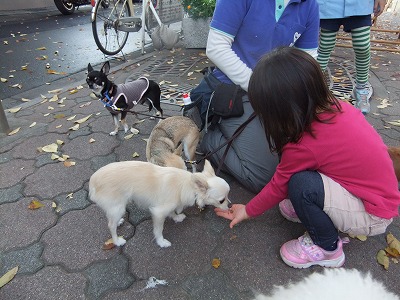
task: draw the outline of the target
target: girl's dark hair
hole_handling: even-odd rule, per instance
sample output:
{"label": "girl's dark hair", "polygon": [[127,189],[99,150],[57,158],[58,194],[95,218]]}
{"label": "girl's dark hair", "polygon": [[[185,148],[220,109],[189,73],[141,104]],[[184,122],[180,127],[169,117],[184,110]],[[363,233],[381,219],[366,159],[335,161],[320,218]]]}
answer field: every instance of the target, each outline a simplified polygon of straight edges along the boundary
{"label": "girl's dark hair", "polygon": [[[292,47],[281,47],[262,57],[254,69],[249,84],[248,94],[250,102],[255,112],[259,117],[265,131],[270,150],[276,152],[281,153],[284,146],[288,143],[295,143],[300,140],[304,132],[309,132],[312,136],[311,124],[314,120],[325,123],[330,121],[334,116],[335,112],[341,111],[341,107],[338,101],[329,90],[325,82],[322,71],[317,61],[306,52]],[[321,120],[318,115],[323,112],[332,113],[332,118]]]}

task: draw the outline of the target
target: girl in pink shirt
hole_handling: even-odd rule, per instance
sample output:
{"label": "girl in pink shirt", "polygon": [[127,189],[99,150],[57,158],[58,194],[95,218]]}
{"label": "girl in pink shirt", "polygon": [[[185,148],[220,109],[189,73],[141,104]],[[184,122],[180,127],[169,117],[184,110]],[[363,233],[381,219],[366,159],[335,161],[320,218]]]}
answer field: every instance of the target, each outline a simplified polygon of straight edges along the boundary
{"label": "girl in pink shirt", "polygon": [[227,211],[216,209],[216,214],[231,220],[230,227],[248,218],[258,216],[278,204],[282,215],[289,220],[303,223],[307,230],[306,234],[297,239],[289,241],[281,247],[280,254],[285,263],[296,268],[305,268],[315,265],[330,267],[339,267],[343,265],[345,258],[338,230],[352,235],[374,235],[384,233],[394,217],[398,216],[398,208],[400,204],[400,195],[392,161],[380,136],[367,121],[359,110],[344,102],[339,102],[331,93],[325,83],[321,69],[315,59],[303,51],[294,48],[284,47],[276,50],[262,58],[255,68],[249,84],[249,99],[264,128],[270,150],[279,154],[281,159],[272,180],[247,205],[235,204]]}

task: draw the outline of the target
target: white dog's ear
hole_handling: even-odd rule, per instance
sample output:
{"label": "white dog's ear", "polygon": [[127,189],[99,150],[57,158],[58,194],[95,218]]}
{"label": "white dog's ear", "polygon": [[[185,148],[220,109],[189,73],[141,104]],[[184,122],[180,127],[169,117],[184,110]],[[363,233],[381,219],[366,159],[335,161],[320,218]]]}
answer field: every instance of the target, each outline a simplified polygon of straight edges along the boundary
{"label": "white dog's ear", "polygon": [[105,62],[101,69],[101,72],[105,74],[106,75],[108,75],[110,70],[110,64],[108,60],[107,62]]}
{"label": "white dog's ear", "polygon": [[198,193],[198,195],[196,199],[196,204],[201,208],[205,206],[204,200],[206,197],[207,191],[209,187],[209,186],[206,179],[205,179],[203,174],[199,173],[196,173],[192,174],[192,179],[195,186],[195,189]]}
{"label": "white dog's ear", "polygon": [[215,173],[213,168],[211,164],[208,160],[205,160],[204,168],[202,173],[207,176],[210,177],[216,176],[215,175]]}

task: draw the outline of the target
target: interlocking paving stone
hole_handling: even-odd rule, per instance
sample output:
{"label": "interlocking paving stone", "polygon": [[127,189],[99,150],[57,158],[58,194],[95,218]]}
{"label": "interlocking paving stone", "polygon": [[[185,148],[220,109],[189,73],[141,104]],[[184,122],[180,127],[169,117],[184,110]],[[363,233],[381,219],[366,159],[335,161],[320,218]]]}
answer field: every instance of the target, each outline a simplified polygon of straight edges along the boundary
{"label": "interlocking paving stone", "polygon": [[87,125],[83,127],[81,126],[78,130],[72,131],[74,130],[70,130],[68,135],[70,139],[75,139],[77,137],[83,136],[87,136],[91,134],[92,133],[90,127]]}
{"label": "interlocking paving stone", "polygon": [[30,276],[19,276],[18,273],[13,280],[0,289],[0,299],[8,300],[9,299],[50,300],[60,299],[71,300],[85,299],[85,289],[86,279],[82,274],[66,272],[58,266],[49,266]]}
{"label": "interlocking paving stone", "polygon": [[[93,205],[83,210],[69,212],[61,217],[55,226],[45,232],[41,240],[46,246],[43,253],[43,259],[50,264],[62,264],[69,269],[75,270],[84,268],[98,260],[110,259],[119,253],[120,249],[116,247],[110,250],[102,250],[103,243],[111,237],[107,225],[105,214],[96,205]],[[129,223],[125,223],[118,232],[119,236],[127,231],[130,235],[133,231]]]}
{"label": "interlocking paving stone", "polygon": [[26,187],[24,191],[26,195],[36,195],[45,199],[51,199],[61,193],[66,193],[68,194],[81,188],[88,179],[92,173],[90,166],[90,162],[86,161],[78,161],[75,166],[67,167],[61,162],[45,165],[29,176],[24,181]]}
{"label": "interlocking paving stone", "polygon": [[22,181],[26,177],[34,172],[34,160],[29,160],[15,159],[1,164],[1,173],[0,188],[5,188],[10,187]]}
{"label": "interlocking paving stone", "polygon": [[0,204],[4,203],[13,202],[14,202],[23,197],[22,193],[21,192],[23,188],[21,184],[18,184],[14,186],[9,188],[0,189]]}
{"label": "interlocking paving stone", "polygon": [[129,272],[128,267],[128,261],[126,257],[122,255],[118,255],[113,257],[112,259],[97,262],[86,269],[85,273],[88,278],[89,284],[88,288],[87,293],[89,299],[99,299],[106,291],[110,290],[114,290],[125,289],[131,285],[135,281],[135,277]]}
{"label": "interlocking paving stone", "polygon": [[44,264],[40,257],[42,253],[43,249],[43,245],[39,243],[35,243],[23,249],[21,249],[7,252],[7,253],[0,254],[0,274],[5,274],[9,270],[16,266],[19,266],[18,273],[19,275],[23,274],[32,273],[36,272],[44,266]]}
{"label": "interlocking paving stone", "polygon": [[55,202],[57,203],[57,212],[61,215],[63,215],[68,212],[74,210],[78,210],[83,209],[89,206],[91,203],[88,198],[88,192],[84,189],[82,189],[70,195],[71,194],[63,194],[55,198]]}
{"label": "interlocking paving stone", "polygon": [[238,300],[243,298],[239,296],[239,292],[230,284],[230,279],[219,269],[209,269],[207,272],[199,276],[191,276],[184,282],[182,286],[187,292],[190,296],[190,299],[206,300],[207,299],[211,300],[215,299],[228,300]]}
{"label": "interlocking paving stone", "polygon": [[[84,160],[92,158],[96,156],[101,156],[108,155],[112,153],[114,148],[119,144],[114,137],[110,136],[104,136],[104,134],[98,133],[94,133],[89,136],[83,136],[74,138],[72,141],[67,142],[63,148],[63,151],[68,154],[72,158],[76,158]],[[92,137],[96,142],[90,143],[89,141]]]}
{"label": "interlocking paving stone", "polygon": [[0,237],[1,235],[0,251],[7,251],[13,248],[20,248],[29,245],[38,240],[42,233],[56,222],[57,217],[52,209],[50,201],[41,201],[45,206],[35,210],[28,209],[29,204],[34,198],[25,198],[13,203],[8,203],[0,205]]}
{"label": "interlocking paving stone", "polygon": [[95,171],[104,166],[110,163],[115,162],[117,161],[115,153],[112,153],[112,154],[105,156],[101,156],[95,157],[91,159],[91,167],[93,171]]}
{"label": "interlocking paving stone", "polygon": [[197,275],[207,269],[211,266],[211,252],[217,244],[216,237],[211,234],[207,230],[207,223],[194,216],[187,218],[180,223],[176,223],[168,218],[164,227],[164,238],[170,241],[173,244],[167,248],[161,248],[156,243],[152,232],[153,228],[152,221],[145,221],[136,227],[136,234],[127,243],[124,247],[124,253],[129,256],[131,261],[130,268],[132,272],[141,278],[146,278],[153,276],[159,279],[166,280],[172,284],[177,282],[183,278],[190,275]]}

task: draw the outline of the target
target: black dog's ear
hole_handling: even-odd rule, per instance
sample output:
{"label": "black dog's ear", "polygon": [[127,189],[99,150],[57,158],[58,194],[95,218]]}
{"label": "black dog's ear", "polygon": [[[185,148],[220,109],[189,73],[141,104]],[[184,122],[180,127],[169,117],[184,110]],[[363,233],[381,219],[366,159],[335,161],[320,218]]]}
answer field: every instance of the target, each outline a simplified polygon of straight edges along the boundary
{"label": "black dog's ear", "polygon": [[93,68],[89,62],[88,67],[88,72],[92,72],[93,70]]}
{"label": "black dog's ear", "polygon": [[101,72],[105,74],[106,75],[108,75],[110,70],[110,64],[108,60],[107,62],[105,62],[101,69]]}

